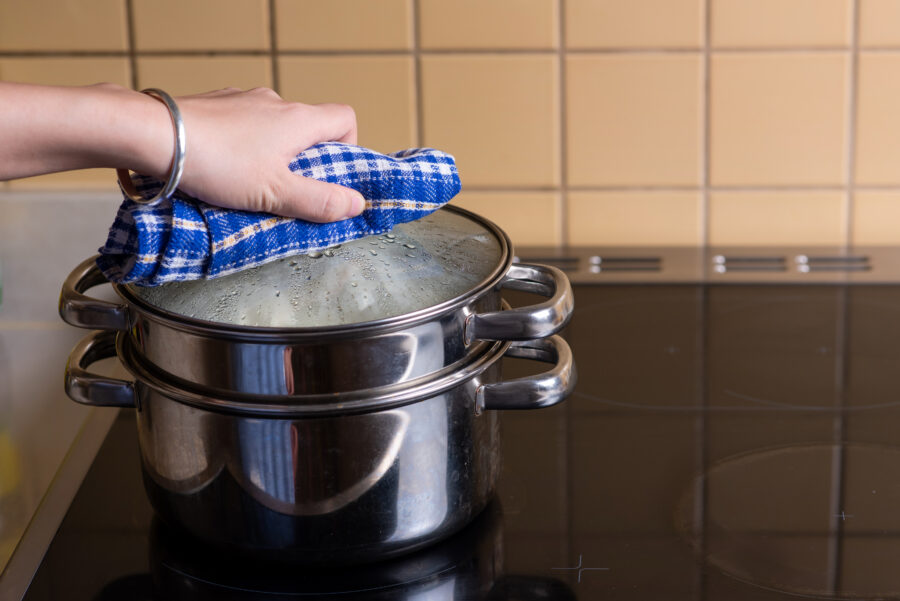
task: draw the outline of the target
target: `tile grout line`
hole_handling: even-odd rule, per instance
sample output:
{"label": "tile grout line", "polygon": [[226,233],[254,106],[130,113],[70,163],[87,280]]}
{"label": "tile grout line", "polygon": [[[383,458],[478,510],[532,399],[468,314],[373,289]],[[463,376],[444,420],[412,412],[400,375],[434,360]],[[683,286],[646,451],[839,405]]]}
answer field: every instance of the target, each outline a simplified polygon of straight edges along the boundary
{"label": "tile grout line", "polygon": [[844,247],[849,247],[853,241],[853,215],[855,191],[856,143],[857,134],[856,119],[858,96],[859,66],[859,16],[860,4],[859,0],[853,0],[851,18],[851,43],[847,105],[847,116],[845,149],[846,155],[845,159],[846,165],[845,183],[846,187],[844,209]]}
{"label": "tile grout line", "polygon": [[268,0],[270,46],[268,51],[268,55],[270,59],[271,67],[272,87],[275,92],[281,95],[281,91],[280,72],[277,33],[276,11],[275,0]]}
{"label": "tile grout line", "polygon": [[702,183],[700,221],[701,246],[708,246],[710,241],[710,194],[711,182],[710,171],[711,137],[711,55],[710,51],[711,35],[711,0],[705,0],[704,9],[703,80],[703,89],[702,96],[703,110],[701,171]]}
{"label": "tile grout line", "polygon": [[558,62],[557,85],[558,114],[559,120],[557,138],[559,146],[559,166],[560,186],[558,191],[559,199],[557,208],[558,218],[558,238],[560,245],[565,246],[569,244],[568,159],[568,136],[567,93],[566,89],[567,79],[566,67],[567,45],[565,22],[566,9],[564,0],[558,0],[556,4],[557,28],[558,37],[557,42],[557,58]]}
{"label": "tile grout line", "polygon": [[137,67],[137,54],[135,46],[135,23],[133,5],[133,0],[126,0],[125,5],[126,28],[127,42],[127,55],[130,71],[130,86],[137,91],[139,82]]}
{"label": "tile grout line", "polygon": [[[843,192],[847,187],[843,185],[791,185],[787,186],[767,185],[727,185],[715,186],[711,185],[707,187],[710,192],[748,192],[752,193],[795,192],[813,192],[834,191]],[[586,192],[683,192],[687,191],[702,192],[704,188],[702,185],[692,186],[662,185],[624,185],[620,186],[610,185],[570,185],[565,188],[569,191]],[[465,187],[467,191],[478,192],[555,192],[561,188],[553,186],[478,185]],[[856,185],[853,189],[865,191],[900,192],[900,184],[893,185]]]}
{"label": "tile grout line", "polygon": [[[0,58],[81,58],[128,57],[132,50],[0,50]],[[133,50],[134,54],[143,57],[178,57],[183,56],[218,57],[267,56],[271,54],[271,49],[171,49],[167,50]],[[707,48],[711,54],[829,54],[854,51],[850,46],[829,46],[825,47],[729,47]],[[505,55],[516,54],[555,56],[559,50],[540,48],[445,48],[421,49],[417,51],[422,55]],[[691,48],[663,47],[642,47],[638,48],[569,48],[564,51],[568,54],[582,55],[649,54],[703,54],[705,49],[701,47]],[[313,50],[284,49],[276,51],[281,55],[292,56],[357,56],[380,55],[411,55],[412,51],[404,49],[319,49]],[[867,46],[858,50],[874,53],[900,54],[900,46]]]}
{"label": "tile grout line", "polygon": [[413,91],[415,95],[415,99],[414,108],[415,112],[416,144],[420,148],[424,146],[424,128],[422,76],[421,51],[421,25],[420,20],[421,9],[419,0],[409,0],[409,5],[411,13],[412,54],[414,66],[413,73]]}

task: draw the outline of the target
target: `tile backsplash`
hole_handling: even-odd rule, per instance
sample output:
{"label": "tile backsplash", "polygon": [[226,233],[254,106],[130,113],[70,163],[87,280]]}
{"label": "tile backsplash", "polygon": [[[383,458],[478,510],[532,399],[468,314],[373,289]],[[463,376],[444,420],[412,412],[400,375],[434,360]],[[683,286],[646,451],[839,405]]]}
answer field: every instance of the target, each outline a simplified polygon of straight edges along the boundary
{"label": "tile backsplash", "polygon": [[[225,87],[272,87],[287,99],[311,103],[331,101],[349,103],[357,110],[361,144],[386,152],[412,146],[436,146],[457,156],[464,190],[455,202],[497,221],[519,245],[900,244],[900,0],[327,0],[0,0],[0,79],[68,85],[110,81],[139,89],[153,85],[181,95]],[[6,188],[113,188],[114,175],[105,169],[16,180]]]}

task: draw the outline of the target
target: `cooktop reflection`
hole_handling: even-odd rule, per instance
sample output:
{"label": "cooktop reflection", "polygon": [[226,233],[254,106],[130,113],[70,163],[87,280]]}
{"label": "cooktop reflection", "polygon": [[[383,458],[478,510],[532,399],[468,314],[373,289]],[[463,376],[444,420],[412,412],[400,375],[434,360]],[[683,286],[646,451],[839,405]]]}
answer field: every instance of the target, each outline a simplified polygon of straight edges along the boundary
{"label": "cooktop reflection", "polygon": [[[575,393],[557,408],[503,414],[503,469],[497,498],[478,520],[458,535],[438,545],[392,561],[351,568],[312,571],[221,557],[155,520],[143,492],[133,416],[120,414],[35,576],[26,601],[83,601],[213,599],[342,599],[440,601],[651,599],[900,599],[900,459],[900,285],[685,285],[576,285],[576,312],[566,331],[581,377]],[[510,360],[505,366],[507,378],[524,374],[535,366]]]}

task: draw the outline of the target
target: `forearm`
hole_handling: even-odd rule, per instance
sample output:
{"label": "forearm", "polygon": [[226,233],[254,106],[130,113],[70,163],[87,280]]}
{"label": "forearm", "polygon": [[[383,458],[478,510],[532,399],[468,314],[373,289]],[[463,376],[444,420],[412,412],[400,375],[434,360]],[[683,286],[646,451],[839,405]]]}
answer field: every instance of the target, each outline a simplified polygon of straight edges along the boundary
{"label": "forearm", "polygon": [[83,87],[54,87],[0,82],[0,180],[10,179],[60,171],[96,167],[128,168],[152,175],[164,176],[171,160],[174,134],[166,108],[153,98],[121,87],[108,84]]}

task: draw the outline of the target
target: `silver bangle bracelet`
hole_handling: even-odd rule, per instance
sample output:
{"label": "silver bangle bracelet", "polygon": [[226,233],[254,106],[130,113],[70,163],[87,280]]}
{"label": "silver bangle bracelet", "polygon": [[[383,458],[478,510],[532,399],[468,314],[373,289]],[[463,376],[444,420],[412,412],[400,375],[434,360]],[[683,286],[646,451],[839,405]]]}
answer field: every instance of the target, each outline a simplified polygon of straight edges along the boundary
{"label": "silver bangle bracelet", "polygon": [[183,120],[179,109],[173,98],[168,93],[156,88],[148,88],[140,92],[151,96],[164,103],[169,111],[175,131],[174,157],[164,187],[153,197],[147,200],[139,194],[127,169],[117,169],[118,182],[123,194],[135,203],[153,205],[163,200],[169,199],[178,187],[182,176],[185,158],[185,130]]}

